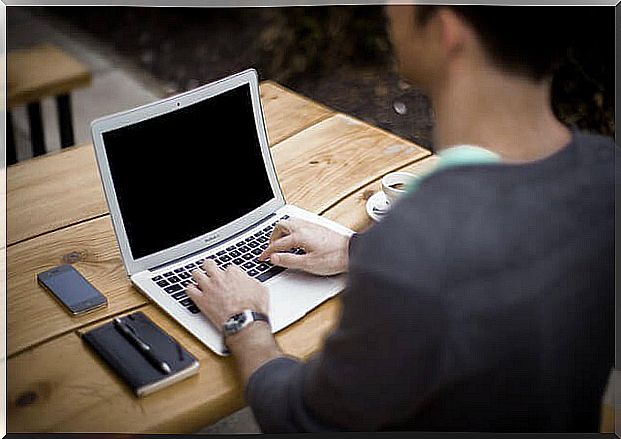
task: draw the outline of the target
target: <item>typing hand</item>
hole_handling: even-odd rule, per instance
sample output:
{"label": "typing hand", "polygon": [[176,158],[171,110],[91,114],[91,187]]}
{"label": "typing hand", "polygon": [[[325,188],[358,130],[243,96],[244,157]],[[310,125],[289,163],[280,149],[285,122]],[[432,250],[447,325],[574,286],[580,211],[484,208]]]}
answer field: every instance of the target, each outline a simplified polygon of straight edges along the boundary
{"label": "typing hand", "polygon": [[197,287],[191,284],[187,286],[186,292],[204,314],[217,328],[221,329],[228,318],[235,314],[247,309],[267,314],[269,310],[269,297],[267,289],[264,285],[251,278],[238,267],[233,265],[224,270],[220,269],[213,260],[208,259],[203,264],[204,274],[199,270],[195,270],[190,274],[197,283]]}
{"label": "typing hand", "polygon": [[[299,269],[313,274],[324,275],[329,275],[341,273],[347,271],[348,263],[348,257],[349,237],[319,225],[299,219],[279,220],[272,233],[269,245],[259,257],[259,260],[268,260],[273,264],[288,268]],[[297,254],[289,253],[290,250],[301,247],[305,254]]]}

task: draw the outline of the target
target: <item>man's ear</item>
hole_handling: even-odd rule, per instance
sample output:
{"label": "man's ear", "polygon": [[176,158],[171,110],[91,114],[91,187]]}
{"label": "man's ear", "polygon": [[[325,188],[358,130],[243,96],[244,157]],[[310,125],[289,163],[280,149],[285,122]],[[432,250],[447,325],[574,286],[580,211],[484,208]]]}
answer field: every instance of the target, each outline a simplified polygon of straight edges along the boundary
{"label": "man's ear", "polygon": [[463,51],[466,41],[469,36],[468,28],[462,17],[449,8],[441,8],[437,12],[436,22],[438,27],[441,46],[444,53],[447,58],[451,58]]}

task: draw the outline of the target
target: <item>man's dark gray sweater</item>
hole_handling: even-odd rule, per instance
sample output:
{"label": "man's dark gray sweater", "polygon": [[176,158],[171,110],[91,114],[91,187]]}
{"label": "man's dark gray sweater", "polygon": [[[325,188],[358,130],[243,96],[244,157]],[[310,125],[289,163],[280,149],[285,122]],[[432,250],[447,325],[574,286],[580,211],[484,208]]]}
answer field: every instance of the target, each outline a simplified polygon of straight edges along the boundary
{"label": "man's dark gray sweater", "polygon": [[348,288],[342,293],[343,310],[339,324],[326,341],[322,351],[305,364],[289,358],[274,359],[254,372],[246,388],[246,397],[263,432],[382,429],[460,431],[597,431],[601,396],[614,358],[614,216],[615,144],[608,138],[575,133],[572,142],[559,152],[539,162],[522,165],[470,165],[443,170],[426,178],[416,191],[403,198],[382,222],[351,242]]}

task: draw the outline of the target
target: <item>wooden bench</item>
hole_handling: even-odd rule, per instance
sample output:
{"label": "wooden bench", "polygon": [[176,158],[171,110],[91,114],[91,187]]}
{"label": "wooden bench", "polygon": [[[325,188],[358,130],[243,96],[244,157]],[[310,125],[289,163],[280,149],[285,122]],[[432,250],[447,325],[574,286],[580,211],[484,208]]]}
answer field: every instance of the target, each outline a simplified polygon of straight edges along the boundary
{"label": "wooden bench", "polygon": [[41,100],[50,97],[55,97],[58,111],[58,120],[60,129],[61,147],[66,147],[74,144],[74,138],[70,94],[72,90],[90,85],[91,79],[91,73],[85,66],[52,44],[47,44],[27,49],[16,50],[8,53],[7,60],[7,144],[7,165],[16,164],[17,158],[13,123],[10,109],[26,104],[29,122],[33,156],[46,154],[41,107]]}

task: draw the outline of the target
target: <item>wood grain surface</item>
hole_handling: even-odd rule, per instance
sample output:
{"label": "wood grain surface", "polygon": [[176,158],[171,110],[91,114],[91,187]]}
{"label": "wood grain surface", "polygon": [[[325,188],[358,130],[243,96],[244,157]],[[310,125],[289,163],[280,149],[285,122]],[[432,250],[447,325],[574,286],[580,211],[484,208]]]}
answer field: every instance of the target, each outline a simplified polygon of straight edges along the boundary
{"label": "wood grain surface", "polygon": [[[7,352],[12,355],[33,345],[77,328],[83,325],[145,303],[146,299],[132,287],[124,271],[110,219],[106,215],[30,239],[8,247],[8,288],[7,297],[8,309],[7,322],[9,337]],[[375,180],[388,171],[399,168],[426,156],[429,152],[409,143],[397,142],[398,138],[362,123],[352,123],[346,116],[336,115],[282,142],[272,149],[277,172],[288,201],[318,214],[369,182]],[[75,263],[76,268],[109,299],[108,307],[80,317],[72,317],[36,283],[36,274],[61,263]],[[73,148],[69,157],[62,153],[30,162],[34,167],[51,160],[55,168],[71,167],[74,162],[92,160],[92,149]],[[87,190],[86,182],[70,194],[58,193],[68,211],[77,216],[82,212],[73,203],[83,202],[87,205],[96,206],[91,189],[87,191],[92,198],[88,199],[78,189]],[[48,217],[54,211],[57,218],[62,218],[62,205],[48,209]],[[45,182],[41,181],[41,188],[33,186],[38,194],[52,189],[45,189]],[[51,187],[63,174],[59,172],[50,183]],[[28,199],[30,191],[23,187],[24,196]],[[15,169],[25,171],[23,164]],[[316,160],[318,165],[309,165]],[[310,129],[313,135],[306,135]],[[98,181],[90,182],[99,185]]]}
{"label": "wood grain surface", "polygon": [[87,67],[54,45],[44,44],[33,48],[16,50],[9,52],[7,58],[7,104],[9,108],[61,94],[67,93],[76,88],[88,86],[91,80],[91,75]]}
{"label": "wood grain surface", "polygon": [[[45,198],[45,194],[55,194],[63,200],[29,212],[31,216],[50,214],[54,221],[28,224],[7,251],[8,321],[8,430],[12,432],[38,431],[159,432],[190,433],[231,413],[243,405],[242,389],[230,360],[216,356],[131,286],[123,268],[109,217],[103,207],[100,187],[87,197],[78,192],[65,194],[56,181],[72,170],[75,163],[94,165],[92,147],[86,146],[27,162],[9,170],[9,192],[15,197],[10,209],[27,209],[18,203],[18,196],[32,203]],[[367,216],[360,195],[371,188],[384,173],[398,169],[420,170],[434,159],[416,163],[430,153],[399,138],[343,115],[326,116],[319,111],[317,123],[278,143],[272,151],[281,184],[289,202],[318,213],[325,211],[325,215],[358,231]],[[78,333],[118,315],[141,309],[201,360],[200,374],[143,399],[135,398],[127,388],[79,339]],[[80,317],[71,317],[36,282],[36,273],[61,263],[71,263],[109,299],[108,308]],[[328,301],[277,335],[277,339],[286,353],[305,359],[319,349],[325,337],[338,320],[340,301],[338,297]],[[19,230],[20,215],[10,212],[9,222],[16,221],[14,230]],[[263,84],[261,89],[280,94],[278,85]],[[84,179],[78,188],[93,187],[93,180]],[[38,175],[46,175],[52,187],[48,188]],[[90,202],[91,209],[84,215],[79,209]],[[280,115],[285,109],[273,107]]]}
{"label": "wood grain surface", "polygon": [[358,189],[388,172],[419,160],[429,155],[429,151],[391,134],[344,115],[337,114],[291,137],[275,146],[272,150],[279,179],[288,203],[295,204],[313,212],[321,212],[354,192]]}
{"label": "wood grain surface", "polygon": [[[134,432],[157,433],[191,433],[241,408],[244,404],[241,386],[231,358],[218,357],[155,306],[146,305],[139,308],[200,360],[199,374],[142,399],[134,397],[128,387],[83,343],[75,331],[61,336],[9,359],[7,378],[9,384],[7,392],[8,432]],[[320,348],[324,339],[337,320],[340,307],[339,298],[333,298],[300,320],[277,334],[277,341],[285,353],[304,360]]]}
{"label": "wood grain surface", "polygon": [[[325,211],[322,215],[328,218],[348,225],[353,230],[360,232],[365,230],[373,224],[373,220],[366,214],[366,202],[372,195],[381,189],[381,177],[361,188],[331,208]],[[403,167],[397,170],[411,173],[418,176],[421,176],[430,171],[436,164],[439,157],[435,155],[431,155],[421,160]]]}
{"label": "wood grain surface", "polygon": [[260,86],[260,93],[262,105],[265,117],[270,146],[276,144],[296,133],[334,114],[334,111],[320,104],[294,92],[272,81],[263,81]]}
{"label": "wood grain surface", "polygon": [[88,219],[103,215],[108,211],[96,163],[93,147],[89,144],[67,148],[61,151],[21,162],[8,168],[7,189],[7,229],[9,245]]}
{"label": "wood grain surface", "polygon": [[[7,237],[9,245],[59,228],[102,215],[108,212],[92,145],[89,144],[70,148],[44,156],[21,162],[8,168],[7,187]],[[260,83],[260,89],[268,133],[272,145],[333,114],[328,109],[272,82]]]}
{"label": "wood grain surface", "polygon": [[[103,217],[43,235],[9,247],[7,251],[8,264],[7,271],[7,321],[8,339],[7,354],[10,356],[23,349],[94,321],[146,303],[147,299],[132,286],[124,270],[112,228],[110,216]],[[84,315],[75,317],[69,315],[53,297],[37,283],[36,274],[63,263],[70,263],[108,299],[108,306]]]}
{"label": "wood grain surface", "polygon": [[[76,332],[69,332],[9,358],[7,379],[9,384],[7,394],[8,430],[12,432],[27,431],[66,431],[187,433],[195,431],[241,408],[244,404],[240,382],[234,372],[230,358],[219,358],[153,304],[147,304],[133,308],[144,312],[199,359],[201,366],[199,375],[142,399],[135,398],[125,385],[81,341]],[[337,322],[340,311],[340,299],[336,297],[326,302],[287,328],[277,333],[277,340],[284,352],[298,358],[307,359],[321,347],[324,339]],[[328,212],[335,221],[350,227],[362,221],[353,217],[349,211],[338,208],[338,204]],[[120,296],[131,294],[134,287],[127,285],[127,290],[115,276],[114,283],[119,285]],[[363,209],[357,208],[358,216],[367,216]],[[117,256],[112,263],[122,270]],[[46,364],[45,368],[27,366],[32,364]],[[88,264],[82,264],[80,270],[92,269]],[[85,324],[80,331],[89,330],[92,326]],[[91,222],[103,224],[106,217]],[[97,326],[111,317],[109,316],[93,325]],[[59,233],[78,228],[84,224]],[[100,281],[93,278],[95,285]]]}
{"label": "wood grain surface", "polygon": [[[70,332],[34,347],[10,358],[8,364],[8,378],[9,386],[7,395],[9,431],[64,431],[173,432],[182,433],[195,431],[235,411],[244,405],[241,387],[230,360],[216,356],[154,305],[147,304],[134,308],[144,312],[199,359],[201,364],[199,375],[141,400],[134,397],[124,384],[81,342],[76,332]],[[340,301],[337,296],[312,311],[304,318],[277,334],[277,341],[286,353],[305,360],[320,348],[324,339],[338,320]],[[366,219],[364,204],[351,203],[363,191],[378,183],[374,182],[326,211],[325,215],[342,224],[354,229]],[[416,172],[432,165],[436,158],[429,158],[404,168],[411,172]],[[126,288],[114,277],[122,295],[136,293],[132,287]],[[109,256],[112,264],[118,266],[117,271],[122,270],[117,254]],[[91,221],[103,227],[107,218]],[[32,364],[45,364],[49,367],[27,367]],[[86,262],[80,269],[87,270],[91,268]],[[108,223],[108,231],[100,230],[102,234],[111,234]],[[80,331],[91,329],[91,325],[85,325]],[[72,365],[70,370],[63,366],[68,363]],[[103,253],[112,252],[108,247]]]}
{"label": "wood grain surface", "polygon": [[[10,358],[8,364],[8,394],[9,431],[79,431],[164,432],[190,433],[243,407],[242,389],[230,360],[216,356],[154,305],[147,304],[134,308],[143,311],[199,358],[201,365],[199,375],[141,400],[134,397],[126,387],[79,339],[75,332],[70,332],[34,347]],[[340,301],[338,297],[328,301],[277,335],[278,342],[286,353],[301,358],[308,358],[321,347],[324,339],[338,320]],[[353,229],[365,220],[366,214],[362,205],[350,204],[351,196],[327,211],[325,215]],[[103,271],[97,275],[118,285],[119,297],[115,301],[132,294],[144,300],[131,286],[123,287],[123,279],[107,277]],[[430,164],[434,159],[428,159],[404,169],[415,172]],[[117,255],[109,255],[110,263],[123,273]],[[85,260],[80,270],[92,269]],[[31,364],[45,364],[49,367],[27,367]],[[105,217],[91,222],[104,224]],[[92,326],[82,326],[82,332]],[[65,364],[71,364],[71,370],[66,369]]]}
{"label": "wood grain surface", "polygon": [[[147,304],[134,309],[144,312],[199,359],[201,364],[199,375],[142,399],[135,398],[127,388],[81,341],[76,332],[71,332],[36,346],[10,358],[8,364],[8,383],[7,402],[9,431],[72,431],[160,432],[190,433],[239,409],[244,405],[241,386],[232,366],[231,359],[218,357],[154,305]],[[302,319],[277,334],[277,342],[287,354],[306,360],[321,347],[324,339],[337,322],[340,311],[340,299],[336,297],[324,303]],[[349,209],[340,209],[340,202],[326,213],[336,221],[353,228],[367,215],[362,207],[355,208],[359,218],[355,218]],[[131,294],[132,287],[125,288],[119,282],[120,295]],[[46,364],[50,367],[26,367],[30,364]],[[80,331],[88,330],[93,326],[85,325]],[[72,365],[70,372],[64,365],[68,363]],[[112,263],[121,269],[119,260]],[[89,269],[84,264],[79,270]],[[104,219],[93,221],[103,223]]]}
{"label": "wood grain surface", "polygon": [[[6,274],[0,277],[0,294],[4,300],[0,300],[0,315],[4,316],[4,322],[0,326],[0,351],[4,356],[0,363],[0,374],[6,375],[6,363],[7,341],[6,317],[7,313],[6,294],[7,290],[6,285],[7,256],[6,247],[6,215],[0,215],[0,273]],[[6,212],[6,168],[0,168],[0,208],[2,212]]]}

